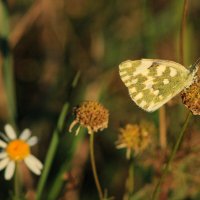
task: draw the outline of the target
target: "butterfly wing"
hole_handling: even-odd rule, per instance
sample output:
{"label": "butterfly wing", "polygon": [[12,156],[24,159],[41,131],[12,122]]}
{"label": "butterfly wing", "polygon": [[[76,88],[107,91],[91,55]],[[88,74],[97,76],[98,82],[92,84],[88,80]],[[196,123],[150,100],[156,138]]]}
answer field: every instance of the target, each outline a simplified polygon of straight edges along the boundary
{"label": "butterfly wing", "polygon": [[192,84],[193,78],[193,74],[182,65],[172,61],[155,59],[142,59],[140,60],[130,61],[130,60],[123,62],[119,65],[119,73],[122,80],[127,87],[130,95],[132,99],[138,106],[147,111],[150,112],[154,111],[159,108],[177,94],[185,88]]}

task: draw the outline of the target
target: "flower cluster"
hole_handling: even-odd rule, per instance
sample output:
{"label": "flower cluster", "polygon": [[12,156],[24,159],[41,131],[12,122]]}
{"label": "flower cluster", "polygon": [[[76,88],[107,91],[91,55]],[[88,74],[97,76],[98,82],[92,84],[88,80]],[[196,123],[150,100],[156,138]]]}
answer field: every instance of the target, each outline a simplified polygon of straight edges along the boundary
{"label": "flower cluster", "polygon": [[116,146],[118,149],[125,148],[127,149],[126,154],[127,159],[130,159],[131,155],[131,152],[134,152],[135,155],[142,151],[149,145],[150,141],[150,137],[149,132],[146,131],[146,129],[136,124],[127,124],[125,127],[120,129],[121,134],[120,132],[118,139],[116,143]]}
{"label": "flower cluster", "polygon": [[32,155],[29,148],[37,143],[37,138],[38,137],[34,136],[31,137],[31,132],[29,129],[25,129],[17,139],[17,137],[15,132],[12,126],[6,123],[5,128],[5,134],[0,135],[3,140],[0,139],[0,148],[2,148],[2,150],[0,154],[0,170],[3,170],[5,167],[5,175],[4,175],[6,180],[10,180],[15,172],[16,164],[21,161],[24,161],[25,163],[31,171],[37,175],[40,175],[43,167],[42,163],[34,156]]}
{"label": "flower cluster", "polygon": [[182,100],[185,106],[195,115],[200,115],[200,77],[197,77],[197,78],[192,85],[185,89],[181,94]]}
{"label": "flower cluster", "polygon": [[86,101],[81,104],[81,105],[74,108],[75,119],[71,124],[69,130],[70,133],[76,124],[79,124],[79,128],[76,131],[76,135],[78,134],[80,126],[82,126],[88,129],[88,133],[91,134],[100,130],[100,131],[106,128],[107,128],[108,124],[109,113],[107,109],[99,103],[95,101]]}

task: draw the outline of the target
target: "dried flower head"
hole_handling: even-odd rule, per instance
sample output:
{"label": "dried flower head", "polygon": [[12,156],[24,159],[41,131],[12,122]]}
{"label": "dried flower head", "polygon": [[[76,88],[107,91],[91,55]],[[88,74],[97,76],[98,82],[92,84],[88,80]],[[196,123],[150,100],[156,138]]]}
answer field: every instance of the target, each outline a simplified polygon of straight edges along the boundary
{"label": "dried flower head", "polygon": [[183,104],[195,115],[200,115],[200,77],[197,77],[197,78],[192,85],[185,89],[181,94]]}
{"label": "dried flower head", "polygon": [[126,155],[127,159],[130,159],[131,153],[133,150],[134,154],[138,154],[138,153],[143,151],[148,145],[150,142],[150,137],[149,132],[147,132],[145,128],[142,127],[135,124],[134,125],[130,124],[127,124],[125,127],[120,129],[121,135],[120,133],[116,143],[116,147],[119,149],[123,148],[127,148]]}
{"label": "dried flower head", "polygon": [[69,132],[71,132],[73,127],[77,124],[79,124],[80,125],[76,131],[76,135],[78,134],[80,127],[81,126],[82,126],[88,129],[88,133],[91,134],[100,130],[100,131],[106,128],[107,128],[108,124],[109,113],[107,109],[99,103],[95,101],[86,101],[81,104],[81,105],[74,108],[75,119],[71,124],[69,128]]}

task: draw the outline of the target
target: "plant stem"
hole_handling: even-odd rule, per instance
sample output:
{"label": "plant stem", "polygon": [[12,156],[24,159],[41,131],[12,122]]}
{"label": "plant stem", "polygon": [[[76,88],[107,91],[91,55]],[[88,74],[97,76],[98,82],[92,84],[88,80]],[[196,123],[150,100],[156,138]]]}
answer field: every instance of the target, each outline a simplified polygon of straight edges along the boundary
{"label": "plant stem", "polygon": [[131,160],[129,166],[129,172],[127,186],[127,190],[129,198],[133,195],[134,189],[134,158],[131,158]]}
{"label": "plant stem", "polygon": [[14,178],[14,195],[13,200],[20,200],[20,184],[19,180],[20,182],[19,178],[18,163],[16,163],[16,168]]}
{"label": "plant stem", "polygon": [[95,161],[94,150],[94,133],[90,134],[90,159],[92,167],[93,174],[95,182],[98,192],[100,200],[104,199],[103,198],[103,194],[100,184],[97,173]]}
{"label": "plant stem", "polygon": [[47,180],[48,176],[56,151],[59,141],[59,137],[61,132],[62,132],[66,116],[68,111],[69,105],[68,103],[65,103],[60,114],[57,125],[56,129],[54,130],[50,145],[49,149],[48,150],[47,155],[45,160],[43,172],[40,178],[37,189],[36,200],[37,200],[41,199],[43,190]]}
{"label": "plant stem", "polygon": [[73,138],[73,141],[71,145],[68,150],[69,154],[67,157],[67,158],[59,168],[58,166],[58,172],[51,187],[47,197],[48,200],[53,200],[58,199],[59,193],[60,193],[63,186],[64,180],[63,178],[64,174],[65,173],[69,171],[71,169],[74,156],[74,155],[79,147],[80,143],[83,142],[83,138],[84,140],[86,130],[85,129],[81,129],[79,135]]}
{"label": "plant stem", "polygon": [[190,119],[192,115],[190,111],[189,112],[187,116],[182,129],[178,136],[178,138],[173,148],[172,152],[166,165],[163,170],[162,174],[155,188],[151,199],[153,200],[157,200],[158,199],[158,195],[159,193],[160,187],[166,175],[166,174],[169,170],[170,164],[171,166],[172,161],[174,158],[176,153],[180,146],[182,139],[184,136],[185,131]]}
{"label": "plant stem", "polygon": [[0,33],[0,37],[3,42],[4,40],[4,51],[0,52],[1,54],[2,52],[3,62],[3,70],[2,68],[3,74],[3,78],[6,96],[7,100],[8,118],[8,122],[14,126],[16,127],[15,123],[16,115],[16,101],[15,92],[14,81],[13,62],[12,55],[10,51],[9,46],[8,40],[10,32],[10,27],[9,29],[10,24],[8,8],[6,2],[2,1],[0,1],[0,27],[1,25]]}
{"label": "plant stem", "polygon": [[[183,127],[179,135],[176,143],[173,149],[169,159],[168,162],[163,170],[163,172],[156,186],[152,196],[152,200],[156,200],[158,199],[158,195],[159,193],[160,187],[165,177],[167,172],[169,169],[171,163],[173,159],[174,158],[177,151],[180,146],[182,140],[184,136],[185,130],[187,126],[192,115],[190,111],[189,112],[186,119]],[[186,18],[188,7],[188,0],[184,0],[183,9],[182,19],[181,24],[179,45],[180,57],[180,63],[184,64],[184,36],[185,30]]]}
{"label": "plant stem", "polygon": [[184,0],[183,9],[182,18],[180,32],[179,48],[180,58],[180,63],[184,65],[184,40],[183,42],[184,38],[185,30],[186,18],[188,7],[188,0]]}
{"label": "plant stem", "polygon": [[162,106],[159,110],[159,121],[160,137],[160,145],[162,149],[165,149],[167,145],[167,136],[166,131],[167,133],[166,128],[166,117],[165,106]]}

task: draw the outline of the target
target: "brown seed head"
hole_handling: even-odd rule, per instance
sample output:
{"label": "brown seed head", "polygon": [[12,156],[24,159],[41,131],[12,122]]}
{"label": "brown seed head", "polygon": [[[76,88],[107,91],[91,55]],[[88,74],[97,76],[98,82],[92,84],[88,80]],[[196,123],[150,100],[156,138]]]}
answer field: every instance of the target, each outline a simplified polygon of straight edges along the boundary
{"label": "brown seed head", "polygon": [[200,115],[200,77],[198,76],[194,82],[194,83],[184,90],[181,94],[182,101],[185,106],[195,115]]}
{"label": "brown seed head", "polygon": [[100,131],[106,128],[107,128],[108,124],[109,113],[107,109],[99,103],[95,101],[85,101],[79,106],[78,106],[74,109],[75,119],[72,123],[70,127],[70,132],[73,127],[77,123],[84,127],[88,129],[88,133],[90,134],[94,132]]}

